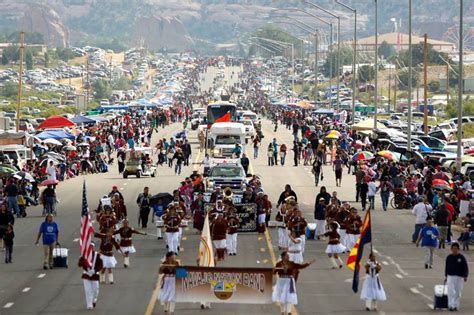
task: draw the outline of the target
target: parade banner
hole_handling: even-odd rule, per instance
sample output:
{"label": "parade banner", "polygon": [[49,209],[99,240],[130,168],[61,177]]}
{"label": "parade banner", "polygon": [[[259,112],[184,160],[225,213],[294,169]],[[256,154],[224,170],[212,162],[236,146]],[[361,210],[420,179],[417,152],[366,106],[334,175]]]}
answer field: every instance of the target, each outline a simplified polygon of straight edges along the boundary
{"label": "parade banner", "polygon": [[204,302],[217,303],[261,304],[272,304],[272,283],[273,269],[269,268],[237,268],[183,266],[176,269],[176,302],[200,303]]}
{"label": "parade banner", "polygon": [[[240,223],[240,227],[237,232],[257,232],[257,205],[254,203],[246,203],[244,204],[234,204],[236,211],[236,215],[239,219]],[[211,203],[205,203],[205,210],[207,214],[214,208],[215,204]]]}

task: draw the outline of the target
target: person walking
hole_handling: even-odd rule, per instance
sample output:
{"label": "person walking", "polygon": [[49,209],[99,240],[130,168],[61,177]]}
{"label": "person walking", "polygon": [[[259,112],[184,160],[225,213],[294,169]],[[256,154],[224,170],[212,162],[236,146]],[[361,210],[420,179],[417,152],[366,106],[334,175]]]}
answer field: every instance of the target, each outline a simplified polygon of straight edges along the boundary
{"label": "person walking", "polygon": [[40,237],[42,237],[43,251],[44,252],[43,267],[44,270],[53,269],[53,251],[55,246],[59,244],[59,225],[55,222],[52,214],[47,214],[45,221],[41,223],[35,244],[38,245]]}
{"label": "person walking", "polygon": [[425,269],[432,269],[434,252],[438,245],[438,241],[440,234],[438,228],[433,225],[433,219],[430,217],[426,217],[426,226],[422,228],[420,233],[416,242],[416,247],[419,247],[421,240],[421,246],[426,248]]}
{"label": "person walking", "polygon": [[252,139],[253,147],[253,156],[255,160],[256,158],[257,160],[259,151],[260,143],[260,138],[257,136],[256,136]]}
{"label": "person walking", "polygon": [[182,148],[183,153],[184,157],[184,166],[189,166],[189,161],[192,154],[192,150],[188,140],[186,139],[184,144]]}
{"label": "person walking", "polygon": [[8,205],[9,210],[15,214],[19,219],[21,215],[19,206],[18,202],[19,188],[16,183],[14,179],[10,179],[4,190],[5,195],[6,193]]}
{"label": "person walking", "polygon": [[414,206],[412,210],[412,214],[416,217],[415,220],[415,229],[413,234],[412,235],[412,243],[416,243],[417,240],[421,230],[425,225],[426,221],[426,219],[430,214],[432,210],[432,206],[429,203],[426,196],[424,197],[419,197],[419,202]]}
{"label": "person walking", "polygon": [[246,154],[247,153],[243,153],[241,158],[240,161],[246,175],[248,174],[249,164],[250,166],[250,161]]}
{"label": "person walking", "polygon": [[343,161],[338,154],[337,156],[336,154],[335,159],[333,162],[333,169],[335,172],[336,182],[336,186],[340,187],[341,186],[342,178],[342,170],[344,165],[344,161]]}
{"label": "person walking", "polygon": [[332,222],[329,224],[330,230],[323,235],[328,237],[328,243],[327,247],[325,251],[328,256],[330,260],[332,265],[332,269],[341,269],[343,265],[343,262],[339,255],[345,252],[346,248],[340,243],[341,236],[338,232],[339,224],[336,222]]}
{"label": "person walking", "polygon": [[366,209],[367,203],[367,199],[369,188],[366,180],[365,177],[362,181],[360,188],[360,197],[361,201],[362,211],[365,211]]}
{"label": "person walking", "polygon": [[137,204],[139,207],[139,224],[141,223],[142,228],[147,228],[148,218],[149,220],[150,208],[150,198],[149,189],[148,187],[144,187],[144,189],[143,193],[140,193],[136,200]]}
{"label": "person walking", "polygon": [[369,210],[374,210],[375,208],[375,197],[377,190],[377,186],[372,178],[370,178],[368,184],[367,182],[368,187],[367,198],[368,196],[369,206]]}
{"label": "person walking", "polygon": [[294,166],[297,167],[298,165],[300,151],[299,146],[297,142],[298,141],[293,141],[293,146],[292,150],[294,154]]}
{"label": "person walking", "polygon": [[460,305],[460,301],[462,294],[464,284],[467,280],[469,272],[469,269],[467,261],[464,255],[460,253],[460,247],[458,243],[453,243],[451,246],[451,253],[446,257],[445,270],[445,282],[447,285],[448,302],[448,306],[450,311],[458,311]]}
{"label": "person walking", "polygon": [[278,151],[279,145],[276,139],[277,138],[273,138],[272,144],[273,146],[273,152],[275,165],[278,165],[278,157],[279,159],[278,155],[279,149]]}
{"label": "person walking", "polygon": [[166,252],[166,257],[159,270],[159,274],[163,276],[159,299],[161,304],[163,304],[165,313],[174,314],[176,298],[176,267],[179,267],[179,263],[176,259],[176,254],[172,251]]}
{"label": "person walking", "polygon": [[450,213],[446,207],[444,203],[442,203],[435,212],[434,215],[434,223],[436,224],[437,228],[439,231],[439,248],[445,248],[446,241],[448,237],[449,228],[449,223]]}
{"label": "person walking", "polygon": [[315,186],[317,187],[321,178],[321,181],[323,177],[322,168],[322,161],[318,158],[317,157],[313,163],[312,172],[314,176],[315,182]]}
{"label": "person walking", "polygon": [[5,254],[5,263],[12,263],[13,242],[14,236],[13,224],[8,224],[8,225],[2,237],[4,246]]}
{"label": "person walking", "polygon": [[281,166],[284,166],[285,164],[287,151],[287,147],[286,144],[282,144],[280,147],[280,162]]}
{"label": "person walking", "polygon": [[[9,224],[13,225],[15,221],[14,215],[7,209],[7,204],[5,203],[0,203],[0,239],[3,239],[3,236]],[[0,250],[3,249],[3,242],[0,242]]]}
{"label": "person walking", "polygon": [[389,203],[390,193],[393,189],[393,185],[392,184],[388,179],[387,177],[381,177],[380,182],[380,184],[378,188],[380,191],[381,199],[382,203],[382,207],[384,211],[387,211],[388,203]]}
{"label": "person walking", "polygon": [[274,163],[274,158],[273,145],[270,143],[267,150],[268,164],[268,166],[274,166],[275,162]]}
{"label": "person walking", "polygon": [[81,256],[78,263],[78,266],[83,269],[82,277],[84,288],[86,300],[86,306],[89,311],[95,308],[98,299],[99,291],[99,282],[100,278],[99,274],[103,267],[103,262],[100,254],[93,250],[92,259],[92,265],[89,266],[89,264],[85,258]]}

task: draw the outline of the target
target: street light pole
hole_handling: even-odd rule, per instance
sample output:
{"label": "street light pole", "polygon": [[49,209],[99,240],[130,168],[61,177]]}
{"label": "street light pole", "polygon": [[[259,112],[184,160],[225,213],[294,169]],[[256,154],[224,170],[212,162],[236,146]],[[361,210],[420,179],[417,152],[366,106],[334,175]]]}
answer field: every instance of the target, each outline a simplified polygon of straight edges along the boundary
{"label": "street light pole", "polygon": [[[356,93],[357,83],[356,85],[357,78],[356,74],[357,54],[357,12],[356,8],[351,7],[343,3],[342,3],[338,0],[336,0],[336,3],[340,5],[353,12],[354,14],[354,33],[353,54],[352,75],[353,76],[352,81],[352,90],[353,88],[352,95],[352,121],[354,121],[355,113],[355,105]],[[377,3],[376,1],[376,5],[377,7]]]}
{"label": "street light pole", "polygon": [[318,70],[319,56],[319,31],[317,30],[314,35],[315,41],[315,95],[316,93],[315,99],[315,103],[317,103],[318,98],[319,94],[318,89],[318,77],[319,75]]}
{"label": "street light pole", "polygon": [[375,80],[374,101],[375,108],[374,117],[374,129],[378,128],[377,127],[378,105],[378,4],[377,0],[375,0]]}
{"label": "street light pole", "polygon": [[408,86],[408,119],[407,142],[407,150],[411,152],[411,147],[412,125],[412,75],[413,77],[412,68],[412,0],[409,0],[409,19],[408,24],[409,24],[408,28],[409,34],[409,57],[408,64],[409,70],[408,68],[409,73]]}
{"label": "street light pole", "polygon": [[340,17],[329,11],[323,8],[318,5],[308,1],[304,0],[303,2],[326,13],[337,19],[337,35],[338,33],[337,40],[338,40],[337,45],[337,76],[337,98],[336,103],[337,111],[339,111],[340,99],[339,93],[340,91]]}
{"label": "street light pole", "polygon": [[463,128],[462,119],[463,113],[463,109],[462,105],[463,101],[462,96],[463,98],[463,55],[464,51],[463,34],[463,0],[460,0],[460,7],[459,30],[459,73],[458,96],[457,104],[458,108],[458,118],[457,122],[458,126],[457,135],[457,170],[460,171],[462,164],[463,147],[462,143],[463,131],[462,133]]}

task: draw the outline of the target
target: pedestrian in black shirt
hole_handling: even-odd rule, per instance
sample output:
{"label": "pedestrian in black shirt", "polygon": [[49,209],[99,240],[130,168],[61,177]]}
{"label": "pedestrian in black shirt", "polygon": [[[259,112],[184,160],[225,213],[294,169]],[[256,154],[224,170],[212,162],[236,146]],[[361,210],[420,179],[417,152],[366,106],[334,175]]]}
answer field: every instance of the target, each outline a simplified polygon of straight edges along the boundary
{"label": "pedestrian in black shirt", "polygon": [[3,235],[3,239],[5,250],[5,263],[12,263],[13,242],[14,236],[13,225],[9,223],[6,230]]}
{"label": "pedestrian in black shirt", "polygon": [[457,311],[460,305],[460,299],[462,294],[464,282],[466,282],[468,277],[469,271],[468,264],[466,259],[460,252],[460,247],[458,243],[453,243],[451,246],[451,254],[447,256],[446,260],[445,273],[445,281],[447,285],[448,301],[449,311]]}

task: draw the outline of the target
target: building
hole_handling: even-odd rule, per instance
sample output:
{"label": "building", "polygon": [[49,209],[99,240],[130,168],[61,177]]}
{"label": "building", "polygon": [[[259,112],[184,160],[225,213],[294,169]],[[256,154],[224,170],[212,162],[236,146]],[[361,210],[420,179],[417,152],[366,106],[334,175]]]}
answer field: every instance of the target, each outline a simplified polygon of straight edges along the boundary
{"label": "building", "polygon": [[[393,33],[379,34],[378,38],[378,42],[379,46],[384,41],[393,46],[397,51],[408,50],[408,46],[409,38],[408,34],[406,34],[395,32],[391,32]],[[450,42],[436,40],[428,38],[428,44],[432,45],[433,49],[440,52],[449,53],[456,51],[457,49],[455,44]],[[358,49],[362,51],[373,52],[375,51],[375,36],[371,36],[364,38],[358,39],[357,43],[358,45]],[[417,44],[424,41],[423,37],[412,35],[412,44]],[[352,41],[348,41],[344,44],[352,45]]]}

